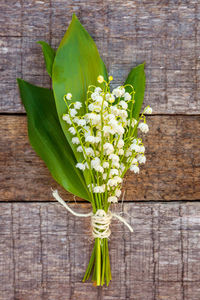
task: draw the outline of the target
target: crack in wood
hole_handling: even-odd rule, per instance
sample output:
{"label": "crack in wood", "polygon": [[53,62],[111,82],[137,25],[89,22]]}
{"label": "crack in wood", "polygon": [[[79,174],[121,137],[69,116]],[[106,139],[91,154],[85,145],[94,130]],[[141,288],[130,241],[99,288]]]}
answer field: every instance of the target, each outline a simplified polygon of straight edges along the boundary
{"label": "crack in wood", "polygon": [[40,241],[40,255],[41,271],[41,281],[42,293],[42,297],[44,297],[45,282],[44,277],[44,271],[43,254],[43,245],[42,228],[42,220],[41,205],[39,208],[39,225]]}
{"label": "crack in wood", "polygon": [[179,211],[180,227],[180,246],[181,262],[181,282],[182,296],[182,300],[185,300],[185,293],[184,276],[185,271],[184,256],[184,251],[183,240],[183,236],[182,219],[182,215],[181,204],[179,207]]}
{"label": "crack in wood", "polygon": [[156,300],[157,290],[157,282],[159,279],[160,278],[156,278],[156,266],[157,262],[156,264],[155,253],[155,242],[154,229],[155,231],[154,226],[154,212],[152,207],[151,209],[151,230],[152,246],[152,252],[153,268],[153,300]]}
{"label": "crack in wood", "polygon": [[12,259],[13,267],[12,265],[13,269],[13,299],[16,299],[16,267],[15,250],[15,240],[14,229],[15,227],[14,222],[13,205],[13,204],[10,205],[11,219],[11,234],[10,238],[11,236],[12,246]]}
{"label": "crack in wood", "polygon": [[[125,292],[125,296],[126,298],[124,299],[130,300],[130,290],[128,274],[128,268],[126,259],[127,255],[126,250],[126,239],[124,234],[123,237],[123,242],[124,254],[123,259],[125,274],[124,273],[125,278],[124,279]],[[124,214],[124,204],[122,201],[121,210]],[[122,224],[124,230],[125,227],[123,223],[123,225]]]}

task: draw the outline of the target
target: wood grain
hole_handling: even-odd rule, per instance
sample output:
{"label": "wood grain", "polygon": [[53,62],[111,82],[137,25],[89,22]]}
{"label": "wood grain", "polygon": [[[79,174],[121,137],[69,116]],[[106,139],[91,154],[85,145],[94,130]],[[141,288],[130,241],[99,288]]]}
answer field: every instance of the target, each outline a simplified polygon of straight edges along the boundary
{"label": "wood grain", "polygon": [[74,11],[96,42],[100,53],[106,64],[110,73],[115,77],[115,84],[122,83],[131,68],[146,60],[147,86],[145,100],[145,104],[151,104],[155,113],[169,114],[174,113],[195,114],[200,113],[200,106],[199,93],[200,89],[199,80],[199,52],[200,48],[198,18],[200,5],[198,0],[186,1],[176,1],[172,0],[162,1],[135,1],[129,0],[105,1],[101,0],[77,1],[68,0],[40,1],[28,0],[30,1],[1,1],[0,20],[0,42],[1,80],[0,84],[1,94],[1,101],[0,112],[24,112],[19,97],[16,82],[16,77],[21,77],[33,83],[49,87],[51,83],[45,70],[40,46],[34,43],[38,40],[44,39],[45,41],[50,42],[53,47],[57,47],[71,19],[71,15]]}
{"label": "wood grain", "polygon": [[[23,299],[30,300],[80,299],[129,300],[199,300],[200,282],[200,262],[199,258],[200,246],[200,226],[199,222],[200,214],[200,203],[180,203],[128,203],[123,205],[122,210],[130,216],[129,220],[134,229],[134,233],[130,234],[122,224],[113,220],[111,227],[112,233],[109,243],[113,278],[109,288],[97,289],[89,283],[83,284],[81,280],[87,264],[92,246],[89,220],[76,218],[64,210],[59,204],[45,203],[25,204],[27,203],[1,204],[0,217],[0,272],[1,276],[0,293],[0,300]],[[89,204],[71,205],[76,210],[86,212],[90,210]],[[115,212],[121,209],[115,207]]]}
{"label": "wood grain", "polygon": [[[125,191],[125,201],[136,200],[140,201],[147,200],[196,200],[200,199],[200,158],[199,154],[200,144],[200,116],[149,116],[147,121],[150,127],[150,132],[144,139],[146,150],[147,161],[146,165],[141,167],[141,173],[137,176],[131,173],[127,174],[123,187]],[[1,158],[0,162],[1,174],[1,186],[0,199],[4,201],[17,201],[15,200],[32,201],[42,200],[46,201],[53,200],[51,194],[51,187],[58,187],[52,178],[44,164],[31,148],[28,141],[26,125],[26,116],[1,116],[0,123],[1,131],[0,135],[1,141]],[[66,200],[74,200],[72,196],[59,189]]]}

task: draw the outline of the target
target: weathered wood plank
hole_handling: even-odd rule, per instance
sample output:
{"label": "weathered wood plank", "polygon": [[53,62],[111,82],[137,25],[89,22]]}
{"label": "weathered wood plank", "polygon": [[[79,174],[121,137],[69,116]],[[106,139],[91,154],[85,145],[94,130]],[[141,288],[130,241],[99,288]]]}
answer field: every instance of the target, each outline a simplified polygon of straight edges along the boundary
{"label": "weathered wood plank", "polygon": [[[200,116],[149,116],[148,121],[150,128],[150,132],[145,139],[147,161],[146,165],[142,167],[140,175],[134,175],[130,173],[126,176],[124,184],[125,196],[125,200],[196,200],[200,199],[200,158],[199,154],[200,144]],[[55,182],[51,177],[47,169],[31,148],[27,137],[26,122],[26,116],[1,116],[0,122],[1,154],[0,165],[2,178],[1,183],[0,199],[5,201],[28,200],[52,200],[51,192],[50,188],[57,186]],[[65,199],[73,200],[73,196],[60,189]]]}
{"label": "weathered wood plank", "polygon": [[[200,216],[200,202],[183,204],[173,203],[125,203],[122,210],[129,214],[131,224],[135,231],[131,235],[122,225],[113,220],[112,226],[112,234],[109,242],[113,279],[109,288],[97,289],[89,283],[83,284],[81,280],[87,264],[92,246],[91,235],[89,228],[89,220],[76,218],[63,209],[59,204],[45,203],[30,204],[20,203],[1,204],[0,219],[0,300],[29,299],[41,300],[46,299],[74,299],[135,300],[156,300],[160,299],[171,300],[199,300],[200,282],[200,262],[199,258],[200,228],[199,220]],[[81,211],[89,211],[89,204],[72,205],[72,208]],[[120,210],[121,206],[115,207],[116,212]]]}
{"label": "weathered wood plank", "polygon": [[31,0],[25,1],[15,0],[5,1],[7,0],[2,0],[0,6],[1,6],[0,15],[0,28],[1,36],[21,37],[24,36],[42,36],[45,38],[49,38],[49,31],[51,19],[50,15],[52,14],[50,9],[51,5],[51,1],[43,0],[39,1]]}
{"label": "weathered wood plank", "polygon": [[24,112],[19,98],[15,78],[19,76],[31,81],[32,83],[49,86],[49,79],[44,69],[40,47],[35,44],[35,40],[44,39],[57,48],[74,11],[95,40],[110,73],[115,76],[116,84],[122,83],[131,67],[146,60],[147,90],[144,102],[152,105],[155,113],[180,113],[193,114],[200,113],[200,101],[198,96],[200,91],[199,78],[199,53],[200,49],[198,19],[200,5],[198,0],[188,1],[154,1],[153,3],[148,0],[142,1],[125,1],[119,0],[114,2],[110,0],[105,2],[92,0],[86,1],[36,1],[32,0],[26,1],[13,1],[1,1],[0,20],[0,28],[1,32],[0,43],[0,57],[2,73],[2,79],[0,83],[1,95],[0,112]]}
{"label": "weathered wood plank", "polygon": [[[41,54],[41,50],[39,46],[35,42],[39,39],[32,36],[31,40],[28,38],[23,38],[22,43],[19,38],[15,37],[10,38],[0,37],[0,47],[1,69],[1,84],[0,82],[1,90],[1,109],[5,105],[9,108],[15,107],[17,111],[23,111],[21,102],[19,100],[19,96],[16,79],[17,77],[21,78],[22,77],[26,78],[27,81],[31,81],[37,85],[41,85],[45,87],[50,87],[50,80],[48,75],[45,70],[45,67],[43,63],[43,57],[39,53]],[[8,111],[13,112],[9,109],[5,111]],[[21,51],[21,47],[23,48],[23,52]]]}

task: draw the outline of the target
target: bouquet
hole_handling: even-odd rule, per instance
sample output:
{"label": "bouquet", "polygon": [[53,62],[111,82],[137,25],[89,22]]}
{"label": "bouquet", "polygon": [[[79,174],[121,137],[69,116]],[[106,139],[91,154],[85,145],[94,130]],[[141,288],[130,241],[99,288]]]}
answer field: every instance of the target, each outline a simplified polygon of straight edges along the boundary
{"label": "bouquet", "polygon": [[144,154],[145,150],[142,139],[138,137],[138,132],[147,133],[149,129],[146,120],[146,114],[151,114],[152,110],[148,105],[140,115],[145,89],[145,82],[144,63],[131,70],[124,84],[111,90],[113,77],[108,75],[104,64],[92,39],[74,14],[71,23],[56,52],[46,42],[41,42],[47,70],[52,79],[52,90],[35,86],[20,79],[18,81],[21,97],[27,113],[28,121],[28,130],[30,142],[37,153],[43,159],[56,181],[68,191],[90,202],[92,212],[86,215],[71,210],[69,206],[62,200],[57,191],[53,191],[53,196],[67,209],[77,217],[91,217],[91,224],[94,241],[94,246],[88,266],[82,281],[88,280],[92,276],[92,280],[96,286],[108,284],[112,278],[109,256],[108,239],[111,233],[110,228],[110,222],[113,217],[117,218],[125,224],[132,231],[131,227],[124,218],[112,212],[111,203],[117,203],[120,198],[123,178],[128,170],[139,174],[139,166],[147,161]]}

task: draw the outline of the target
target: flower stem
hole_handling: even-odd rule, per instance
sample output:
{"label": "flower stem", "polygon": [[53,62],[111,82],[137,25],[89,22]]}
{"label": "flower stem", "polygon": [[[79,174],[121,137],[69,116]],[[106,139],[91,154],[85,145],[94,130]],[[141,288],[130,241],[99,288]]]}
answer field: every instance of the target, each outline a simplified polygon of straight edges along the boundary
{"label": "flower stem", "polygon": [[108,287],[110,280],[112,280],[110,265],[109,252],[108,245],[108,241],[106,238],[106,246],[105,244],[106,248],[106,281]]}
{"label": "flower stem", "polygon": [[94,246],[88,266],[83,279],[82,281],[84,282],[90,278],[92,272],[93,272],[92,276],[92,280],[96,286],[103,286],[106,280],[107,287],[108,286],[111,279],[112,279],[111,274],[108,245],[108,240],[107,238],[101,239],[97,238],[96,237]]}
{"label": "flower stem", "polygon": [[99,238],[96,238],[96,283],[98,287],[101,283],[101,242]]}
{"label": "flower stem", "polygon": [[94,265],[95,258],[96,242],[95,242],[91,256],[88,266],[83,279],[82,281],[85,282],[85,280],[88,280],[90,276],[92,269]]}
{"label": "flower stem", "polygon": [[103,245],[101,251],[102,249],[102,267],[101,282],[102,287],[104,284],[105,270],[106,259],[105,246],[105,239],[106,241],[105,237],[102,241]]}

